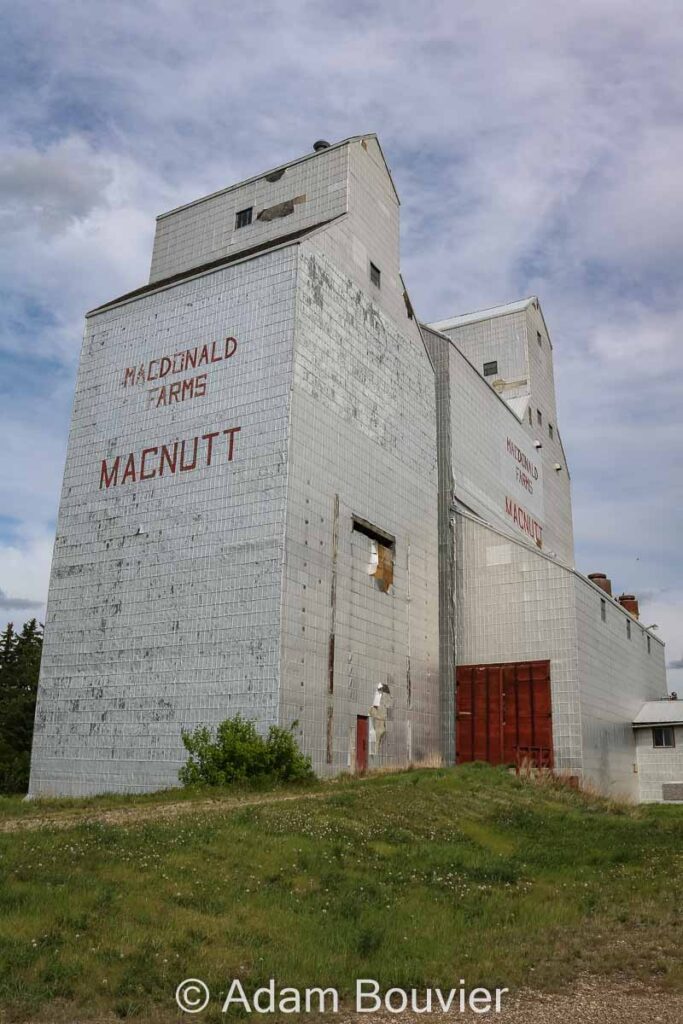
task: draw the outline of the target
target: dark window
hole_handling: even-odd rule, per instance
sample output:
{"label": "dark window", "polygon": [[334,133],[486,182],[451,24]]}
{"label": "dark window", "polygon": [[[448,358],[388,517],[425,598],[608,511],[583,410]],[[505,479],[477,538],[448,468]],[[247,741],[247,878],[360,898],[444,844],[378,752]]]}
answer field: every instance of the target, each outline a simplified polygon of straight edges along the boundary
{"label": "dark window", "polygon": [[550,439],[553,439],[554,435],[554,430],[553,425],[549,423],[548,426],[548,430]]}
{"label": "dark window", "polygon": [[533,426],[533,421],[532,410],[530,406],[528,410],[528,414],[529,424]]}
{"label": "dark window", "polygon": [[381,273],[379,268],[375,264],[371,262],[370,265],[370,277],[372,284],[379,288],[380,287]]}
{"label": "dark window", "polygon": [[626,619],[626,634],[628,639],[630,640],[631,638],[631,623],[630,619]]}
{"label": "dark window", "polygon": [[661,726],[652,728],[653,743],[653,747],[658,748],[671,748],[675,747],[674,729],[670,726]]}
{"label": "dark window", "polygon": [[601,599],[601,619],[604,623],[606,620],[606,601],[605,599]]}
{"label": "dark window", "polygon": [[249,207],[236,213],[235,224],[236,229],[242,228],[251,224],[252,220],[253,207]]}
{"label": "dark window", "polygon": [[483,370],[484,376],[489,376],[494,375],[498,373],[498,366],[497,361],[492,361],[484,363]]}
{"label": "dark window", "polygon": [[651,639],[649,635],[647,635],[647,651],[649,655],[651,652]]}
{"label": "dark window", "polygon": [[537,341],[539,346],[542,346],[542,336],[540,332],[537,332]]}
{"label": "dark window", "polygon": [[537,409],[537,421],[538,425],[542,425],[543,422],[541,410]]}

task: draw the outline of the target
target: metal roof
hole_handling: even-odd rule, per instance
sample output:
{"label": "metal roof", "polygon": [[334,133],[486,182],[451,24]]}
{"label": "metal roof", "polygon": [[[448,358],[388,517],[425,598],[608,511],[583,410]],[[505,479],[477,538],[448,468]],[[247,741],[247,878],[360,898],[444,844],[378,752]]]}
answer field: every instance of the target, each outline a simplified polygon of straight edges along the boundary
{"label": "metal roof", "polygon": [[664,724],[683,724],[683,700],[662,699],[655,701],[650,701],[644,704],[633,722],[634,727]]}
{"label": "metal roof", "polygon": [[454,317],[441,321],[428,324],[432,328],[442,332],[450,329],[485,320],[524,311],[533,303],[539,304],[537,297],[533,296],[524,299]]}
{"label": "metal roof", "polygon": [[177,272],[169,276],[149,283],[94,308],[86,313],[86,319],[109,308],[155,291],[165,289],[186,280],[219,270],[230,264],[241,262],[277,249],[300,242],[337,220],[340,217],[333,217],[285,235],[271,239],[250,247],[230,253],[213,261]]}

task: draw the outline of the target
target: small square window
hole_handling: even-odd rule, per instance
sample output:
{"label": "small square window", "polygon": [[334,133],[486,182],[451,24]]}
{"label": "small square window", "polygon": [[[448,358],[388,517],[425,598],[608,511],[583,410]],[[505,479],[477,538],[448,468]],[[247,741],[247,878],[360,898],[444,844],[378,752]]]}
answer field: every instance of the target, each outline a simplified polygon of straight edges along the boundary
{"label": "small square window", "polygon": [[497,361],[484,362],[483,371],[485,377],[495,375],[498,373],[498,366]]}
{"label": "small square window", "polygon": [[537,421],[538,425],[542,425],[543,421],[541,410],[537,409]]}
{"label": "small square window", "polygon": [[541,346],[542,348],[542,337],[541,333],[537,331],[537,342],[540,348]]}
{"label": "small square window", "polygon": [[370,266],[370,277],[372,284],[379,288],[380,287],[381,275],[380,269],[373,263],[371,261]]}
{"label": "small square window", "polygon": [[658,748],[671,748],[675,747],[675,739],[673,726],[661,726],[652,728],[653,743],[653,747]]}
{"label": "small square window", "polygon": [[630,619],[626,619],[626,634],[628,639],[630,640],[631,638],[631,623]]}
{"label": "small square window", "polygon": [[242,228],[251,224],[252,220],[253,207],[249,207],[236,213],[235,222],[235,228],[237,229]]}
{"label": "small square window", "polygon": [[606,601],[605,599],[601,599],[601,621],[604,622],[606,621]]}
{"label": "small square window", "polygon": [[554,439],[554,429],[553,425],[549,423],[548,426],[548,431],[550,439]]}

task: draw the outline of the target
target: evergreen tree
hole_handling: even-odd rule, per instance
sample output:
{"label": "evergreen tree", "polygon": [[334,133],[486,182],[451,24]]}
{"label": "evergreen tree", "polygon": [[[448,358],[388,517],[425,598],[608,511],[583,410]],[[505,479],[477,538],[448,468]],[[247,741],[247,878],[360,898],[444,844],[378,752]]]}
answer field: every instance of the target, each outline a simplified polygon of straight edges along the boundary
{"label": "evergreen tree", "polygon": [[33,619],[24,625],[20,633],[16,632],[11,622],[0,636],[0,792],[9,793],[25,792],[28,787],[31,748],[43,634],[41,626]]}

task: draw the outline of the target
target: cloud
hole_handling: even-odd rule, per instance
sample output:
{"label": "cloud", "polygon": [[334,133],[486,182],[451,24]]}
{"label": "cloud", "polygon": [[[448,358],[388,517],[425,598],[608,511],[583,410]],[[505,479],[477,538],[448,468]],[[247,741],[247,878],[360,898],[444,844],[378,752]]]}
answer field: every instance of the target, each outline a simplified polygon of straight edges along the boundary
{"label": "cloud", "polygon": [[25,599],[7,596],[0,588],[0,609],[24,610],[31,609],[37,609],[43,607],[44,602],[37,600]]}
{"label": "cloud", "polygon": [[[375,129],[381,137],[402,201],[403,269],[418,316],[431,320],[538,293],[553,337],[561,431],[572,473],[578,566],[610,573],[617,588],[649,594],[642,604],[674,650],[683,649],[683,480],[681,379],[683,375],[683,175],[683,29],[678,0],[652,0],[647,12],[634,0],[583,0],[552,6],[539,0],[457,6],[448,0],[426,0],[418,19],[409,0],[335,0],[319,6],[303,0],[259,0],[251,5],[207,4],[201,0],[125,0],[108,6],[59,1],[6,11],[0,49],[0,74],[12,82],[0,111],[0,227],[0,428],[3,438],[0,508],[22,524],[19,539],[0,547],[0,583],[10,592],[43,597],[84,311],[147,280],[155,214],[299,155],[319,136],[333,140]],[[31,568],[32,588],[23,588],[21,565]]]}
{"label": "cloud", "polygon": [[50,233],[58,231],[68,224],[84,219],[91,211],[105,202],[105,192],[113,173],[100,159],[96,159],[84,140],[72,137],[61,141],[43,152],[30,148],[10,147],[3,152],[0,167],[0,227],[3,231],[20,230],[29,222]]}
{"label": "cloud", "polygon": [[683,670],[683,657],[676,660],[672,660],[667,663],[667,668],[673,670]]}

